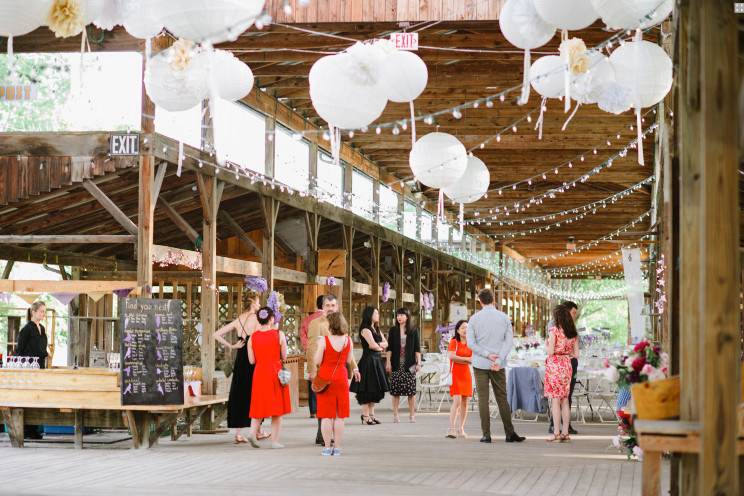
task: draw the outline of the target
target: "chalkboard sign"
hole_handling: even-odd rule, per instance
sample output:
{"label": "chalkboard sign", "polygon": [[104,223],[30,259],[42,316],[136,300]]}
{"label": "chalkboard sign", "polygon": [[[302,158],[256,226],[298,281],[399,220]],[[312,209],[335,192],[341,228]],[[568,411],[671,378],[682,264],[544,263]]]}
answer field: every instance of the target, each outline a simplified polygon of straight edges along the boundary
{"label": "chalkboard sign", "polygon": [[184,404],[182,349],[182,324],[181,301],[177,300],[134,298],[126,298],[121,313],[121,373],[122,405],[159,405]]}

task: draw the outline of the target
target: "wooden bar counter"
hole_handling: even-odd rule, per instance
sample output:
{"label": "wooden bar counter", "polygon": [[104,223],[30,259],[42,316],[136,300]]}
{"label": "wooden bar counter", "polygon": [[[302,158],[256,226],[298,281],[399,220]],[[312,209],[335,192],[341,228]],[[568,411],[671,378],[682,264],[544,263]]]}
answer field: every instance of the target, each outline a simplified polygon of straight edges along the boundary
{"label": "wooden bar counter", "polygon": [[[185,432],[190,435],[193,423],[205,413],[215,408],[223,408],[228,397],[203,395],[195,398],[187,397],[183,405],[121,405],[120,372],[97,368],[55,368],[51,369],[0,369],[0,412],[8,429],[12,447],[24,447],[23,425],[75,425],[75,448],[83,448],[83,427],[111,428],[128,428],[132,434],[134,448],[153,447],[163,433],[170,428],[172,439],[176,439]],[[179,431],[176,422],[179,416],[186,416],[186,428]]]}

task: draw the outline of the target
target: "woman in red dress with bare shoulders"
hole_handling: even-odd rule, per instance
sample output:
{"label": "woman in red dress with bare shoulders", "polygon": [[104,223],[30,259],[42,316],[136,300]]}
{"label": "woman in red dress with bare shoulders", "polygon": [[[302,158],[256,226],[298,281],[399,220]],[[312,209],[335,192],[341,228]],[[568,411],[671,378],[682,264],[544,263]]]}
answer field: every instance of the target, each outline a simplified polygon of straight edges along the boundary
{"label": "woman in red dress with bare shoulders", "polygon": [[251,431],[248,440],[254,448],[260,447],[257,439],[259,420],[265,418],[271,418],[271,447],[275,449],[284,448],[279,442],[282,416],[291,412],[290,389],[279,382],[278,375],[281,365],[287,354],[287,345],[285,335],[276,328],[273,309],[264,307],[257,311],[258,328],[254,330],[248,343],[248,355],[250,363],[256,365],[253,374],[252,395],[250,409],[250,417],[257,421],[251,423]]}
{"label": "woman in red dress with bare shoulders", "polygon": [[570,440],[569,434],[570,408],[568,399],[572,374],[571,357],[578,357],[579,350],[578,343],[578,335],[573,318],[568,307],[560,305],[554,309],[554,317],[555,327],[550,328],[547,343],[547,354],[544,386],[545,396],[550,399],[554,430],[554,436],[547,440],[551,442],[557,441],[564,442]]}

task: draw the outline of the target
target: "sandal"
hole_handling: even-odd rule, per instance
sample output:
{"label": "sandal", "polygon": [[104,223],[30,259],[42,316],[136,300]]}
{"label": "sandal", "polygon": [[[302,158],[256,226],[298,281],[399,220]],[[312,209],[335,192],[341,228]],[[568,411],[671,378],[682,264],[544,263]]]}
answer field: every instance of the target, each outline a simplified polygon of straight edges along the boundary
{"label": "sandal", "polygon": [[361,418],[361,423],[364,425],[375,425],[375,423],[372,419],[371,417],[362,415]]}
{"label": "sandal", "polygon": [[464,430],[462,430],[458,432],[457,436],[460,438],[462,438],[467,439],[468,437]]}
{"label": "sandal", "polygon": [[376,418],[377,417],[372,416],[370,417],[374,424],[381,424],[381,421]]}
{"label": "sandal", "polygon": [[393,423],[400,423],[400,419],[398,415],[399,414],[394,414],[393,417]]}
{"label": "sandal", "polygon": [[455,433],[455,429],[451,428],[449,428],[447,432],[446,438],[453,439],[454,439],[457,437]]}
{"label": "sandal", "polygon": [[271,434],[269,433],[264,433],[260,432],[257,436],[257,440],[262,440],[267,439],[271,437]]}
{"label": "sandal", "polygon": [[560,441],[561,443],[570,442],[571,440],[570,435],[566,434],[567,435],[561,434],[560,437]]}
{"label": "sandal", "polygon": [[413,416],[409,416],[409,422],[412,423],[416,423],[416,420],[415,415]]}
{"label": "sandal", "polygon": [[553,438],[549,438],[545,440],[550,443],[557,442],[562,442],[562,439],[561,435],[557,434],[555,434],[554,433]]}
{"label": "sandal", "polygon": [[234,440],[234,444],[237,444],[248,443],[248,441],[245,437],[241,435],[237,435]]}

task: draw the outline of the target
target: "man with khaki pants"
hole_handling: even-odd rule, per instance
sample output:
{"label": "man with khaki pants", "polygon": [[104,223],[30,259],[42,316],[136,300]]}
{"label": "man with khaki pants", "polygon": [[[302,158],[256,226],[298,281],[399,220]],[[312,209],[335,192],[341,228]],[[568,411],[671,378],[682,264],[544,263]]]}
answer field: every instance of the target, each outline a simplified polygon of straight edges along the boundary
{"label": "man with khaki pants", "polygon": [[507,358],[513,346],[512,326],[507,315],[495,309],[493,292],[487,288],[479,291],[478,298],[482,308],[471,317],[468,323],[468,344],[473,352],[472,364],[475,376],[479,411],[483,436],[479,442],[491,443],[489,396],[489,383],[491,384],[497,403],[504,428],[506,442],[521,442],[526,439],[515,432],[511,419],[511,412],[507,399],[505,367]]}

